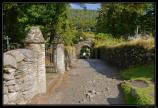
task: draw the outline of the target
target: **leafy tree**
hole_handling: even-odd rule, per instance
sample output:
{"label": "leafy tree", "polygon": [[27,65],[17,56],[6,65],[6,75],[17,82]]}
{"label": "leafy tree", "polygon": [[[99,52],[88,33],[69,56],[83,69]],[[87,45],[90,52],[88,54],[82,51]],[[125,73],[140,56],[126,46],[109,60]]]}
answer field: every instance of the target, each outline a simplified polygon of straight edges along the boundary
{"label": "leafy tree", "polygon": [[71,9],[70,11],[69,18],[71,22],[71,25],[75,27],[78,31],[95,31],[96,18],[98,14],[97,11],[93,10],[88,10],[84,11],[86,10],[75,9]]}
{"label": "leafy tree", "polygon": [[4,21],[3,25],[4,25],[3,33],[6,35],[7,35],[13,39],[17,42],[22,41],[24,38],[26,34],[25,34],[29,29],[31,26],[35,25],[39,25],[41,28],[44,35],[44,38],[51,43],[53,39],[53,37],[56,33],[59,34],[63,34],[67,29],[69,25],[67,13],[70,6],[66,3],[48,3],[50,4],[43,3],[39,4],[31,3],[5,3],[3,6],[3,17]]}
{"label": "leafy tree", "polygon": [[[150,11],[151,9],[152,13],[154,8],[150,8],[152,7],[151,3],[114,3],[108,4],[103,3],[101,6],[101,11],[100,9],[99,15],[97,19],[97,23],[96,25],[98,34],[99,33],[109,33],[113,35],[114,37],[118,37],[122,36],[126,38],[129,35],[133,35],[135,32],[137,25],[141,25],[140,29],[142,32],[143,28],[142,25],[146,25],[142,20],[142,17],[145,17],[146,21],[145,19],[146,22],[147,20],[153,22],[152,24],[147,24],[147,26],[152,28],[154,28],[150,26],[154,26],[153,23],[154,23],[151,19],[154,17],[150,18],[147,18],[146,16],[149,9]],[[145,29],[143,30],[147,31],[149,30]]]}

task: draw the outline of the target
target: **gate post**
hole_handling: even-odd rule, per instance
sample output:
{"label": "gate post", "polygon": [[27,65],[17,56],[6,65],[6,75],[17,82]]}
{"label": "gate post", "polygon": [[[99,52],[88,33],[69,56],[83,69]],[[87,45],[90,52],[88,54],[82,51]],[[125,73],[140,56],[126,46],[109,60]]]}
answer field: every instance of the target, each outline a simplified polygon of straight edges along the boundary
{"label": "gate post", "polygon": [[59,73],[64,74],[65,70],[65,61],[64,46],[62,37],[57,34],[54,36],[53,44],[54,48],[53,47],[54,52],[53,50],[54,54],[53,60],[55,60],[53,62],[55,67],[55,71]]}
{"label": "gate post", "polygon": [[65,72],[65,60],[64,49],[64,45],[62,44],[57,44],[56,49],[54,51],[54,62],[57,73],[58,72],[62,74]]}
{"label": "gate post", "polygon": [[38,93],[45,93],[46,91],[46,76],[45,61],[45,41],[43,37],[42,33],[39,27],[40,26],[33,26],[28,33],[26,39],[25,38],[26,48],[30,49],[36,53],[37,55],[37,84],[36,89]]}

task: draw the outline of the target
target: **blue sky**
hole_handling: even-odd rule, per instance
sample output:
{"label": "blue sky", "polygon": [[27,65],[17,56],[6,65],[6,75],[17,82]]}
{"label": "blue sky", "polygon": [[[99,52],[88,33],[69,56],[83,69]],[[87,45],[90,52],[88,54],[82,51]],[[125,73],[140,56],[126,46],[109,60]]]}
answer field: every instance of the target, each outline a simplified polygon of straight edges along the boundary
{"label": "blue sky", "polygon": [[[98,10],[96,9],[100,8],[100,3],[93,4],[89,3],[85,3],[86,6],[88,10]],[[82,8],[78,5],[74,3],[70,3],[71,7],[71,8],[76,9],[84,9]]]}

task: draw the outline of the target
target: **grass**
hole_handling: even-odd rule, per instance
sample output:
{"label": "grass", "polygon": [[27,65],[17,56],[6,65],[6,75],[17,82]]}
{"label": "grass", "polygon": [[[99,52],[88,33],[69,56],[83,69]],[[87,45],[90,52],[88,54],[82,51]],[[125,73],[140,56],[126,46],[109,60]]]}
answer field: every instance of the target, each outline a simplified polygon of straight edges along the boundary
{"label": "grass", "polygon": [[[154,64],[149,64],[151,65],[147,65],[141,66],[131,67],[127,69],[123,70],[123,72],[121,74],[122,78],[128,80],[144,80],[147,84],[148,82],[148,87],[144,88],[137,88],[132,86],[131,83],[126,82],[126,81],[122,83],[121,82],[121,86],[125,95],[125,100],[126,100],[128,104],[134,104],[143,105],[150,104],[154,104],[154,96],[151,96],[151,94],[154,94],[154,86],[152,82],[154,79],[154,72],[155,68]],[[135,97],[132,94],[132,90],[134,89],[137,94]]]}
{"label": "grass", "polygon": [[126,41],[122,38],[115,38],[110,34],[108,34],[100,33],[96,35],[95,38],[95,46],[96,48],[102,46],[112,46],[117,45],[121,43],[124,43]]}
{"label": "grass", "polygon": [[143,80],[152,81],[154,78],[154,74],[155,68],[154,64],[150,64],[148,65],[138,66],[129,68],[124,70],[123,71],[121,74],[121,76],[124,78],[122,79],[131,80],[142,79]]}
{"label": "grass", "polygon": [[155,45],[154,37],[151,37],[147,39],[138,39],[129,41],[122,38],[115,38],[112,36],[113,35],[100,33],[96,35],[95,38],[95,42],[94,40],[95,44],[96,49],[97,48],[103,46],[113,47],[117,46],[132,45],[137,45],[135,44],[139,45],[142,45],[146,48],[150,48],[149,49],[154,47]]}

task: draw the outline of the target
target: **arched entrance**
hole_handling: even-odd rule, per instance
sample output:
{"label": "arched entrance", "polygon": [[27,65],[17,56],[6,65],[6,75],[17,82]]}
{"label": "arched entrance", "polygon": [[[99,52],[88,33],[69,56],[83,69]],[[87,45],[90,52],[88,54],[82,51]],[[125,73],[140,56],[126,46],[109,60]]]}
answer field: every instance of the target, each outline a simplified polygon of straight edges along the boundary
{"label": "arched entrance", "polygon": [[89,59],[91,56],[91,51],[92,53],[91,48],[92,47],[90,47],[86,45],[85,45],[81,47],[80,54],[80,58],[83,59]]}
{"label": "arched entrance", "polygon": [[[83,42],[78,42],[80,43],[76,44],[76,54],[77,58],[91,58],[93,50],[92,42],[90,41],[81,41]],[[84,54],[84,52],[85,52],[85,53]],[[89,55],[89,53],[90,53],[90,54]]]}

